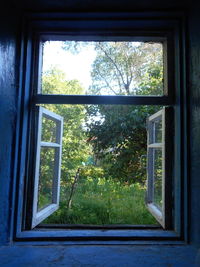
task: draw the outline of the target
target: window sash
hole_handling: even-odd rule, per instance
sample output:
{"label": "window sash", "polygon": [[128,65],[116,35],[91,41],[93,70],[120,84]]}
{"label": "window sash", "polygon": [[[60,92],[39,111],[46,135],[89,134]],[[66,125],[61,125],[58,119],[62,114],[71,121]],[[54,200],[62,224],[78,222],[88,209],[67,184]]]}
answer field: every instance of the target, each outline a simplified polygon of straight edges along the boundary
{"label": "window sash", "polygon": [[[33,200],[33,205],[32,222],[31,227],[33,228],[50,215],[59,208],[60,184],[61,162],[62,144],[63,122],[63,118],[60,116],[42,107],[38,107],[38,125],[37,144],[35,162],[36,162],[35,167],[34,191]],[[47,205],[47,206],[38,211],[39,186],[40,173],[41,153],[41,148],[54,148],[55,150],[54,166],[53,170],[52,191],[52,203]],[[56,122],[56,143],[50,142],[41,141],[42,131],[42,118],[45,117]]]}
{"label": "window sash", "polygon": [[[43,31],[38,33],[35,42],[34,48],[36,55],[34,62],[35,68],[35,77],[33,85],[34,89],[33,103],[38,104],[46,103],[47,104],[121,104],[150,105],[173,105],[175,102],[175,98],[174,91],[168,88],[173,88],[174,84],[173,69],[173,48],[172,41],[173,39],[171,35],[168,31],[159,31],[155,33],[154,31],[143,31],[143,34],[128,29],[120,30],[111,22],[110,32],[103,31],[98,29],[94,32],[88,33],[88,30],[82,31],[81,34],[76,32],[76,30],[72,32],[69,30],[63,33],[59,31],[55,34]],[[51,94],[46,95],[41,93],[41,86],[43,51],[43,42],[48,41],[66,41],[64,40],[73,41],[122,41],[161,42],[163,45],[163,95],[159,96],[120,96],[100,95],[102,96],[94,95],[49,95]],[[130,20],[128,25],[131,26],[135,22]],[[122,20],[118,20],[118,24],[121,24]],[[72,23],[69,19],[67,23]],[[110,23],[109,19],[106,23]],[[170,72],[167,70],[170,69]]]}
{"label": "window sash", "polygon": [[[172,210],[173,206],[172,199],[172,173],[173,151],[173,107],[166,107],[149,117],[147,121],[148,134],[147,147],[147,193],[146,204],[150,212],[163,227],[165,229],[172,229]],[[153,153],[156,149],[161,151],[162,155],[162,205],[161,210],[154,201],[154,175],[155,161]],[[162,143],[150,143],[150,140],[154,140],[153,135],[155,134],[153,125],[155,121],[160,119],[162,123]]]}
{"label": "window sash", "polygon": [[46,95],[38,94],[32,97],[32,103],[37,104],[95,104],[106,104],[110,105],[114,104],[125,105],[171,105],[175,104],[175,99],[169,96],[104,96],[82,95]]}

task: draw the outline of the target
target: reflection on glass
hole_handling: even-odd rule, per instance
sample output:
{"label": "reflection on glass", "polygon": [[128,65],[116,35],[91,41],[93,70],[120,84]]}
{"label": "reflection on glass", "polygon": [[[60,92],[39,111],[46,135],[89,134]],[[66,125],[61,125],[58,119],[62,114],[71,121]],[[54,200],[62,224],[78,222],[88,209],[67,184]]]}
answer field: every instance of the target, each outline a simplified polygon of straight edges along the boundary
{"label": "reflection on glass", "polygon": [[159,119],[154,122],[154,142],[157,143],[162,143],[162,121],[160,117]]}
{"label": "reflection on glass", "polygon": [[161,209],[162,207],[162,150],[160,149],[154,149],[154,184],[153,189],[154,187],[154,192],[153,197],[154,195],[153,201],[157,206],[157,207]]}
{"label": "reflection on glass", "polygon": [[154,95],[158,96],[163,95],[163,47],[161,43],[146,42],[116,41],[103,41],[99,42],[89,41],[85,42],[81,41],[49,41],[43,43],[43,54],[42,75],[41,79],[42,83],[42,94],[49,94],[90,95],[121,95],[125,96],[132,95]]}
{"label": "reflection on glass", "polygon": [[50,142],[55,143],[57,141],[56,138],[56,131],[57,127],[56,122],[43,116],[42,121],[42,138],[41,140],[45,142]]}
{"label": "reflection on glass", "polygon": [[50,204],[52,203],[53,180],[54,176],[55,156],[56,148],[42,147],[41,147],[40,162],[39,184],[38,199],[38,211]]}

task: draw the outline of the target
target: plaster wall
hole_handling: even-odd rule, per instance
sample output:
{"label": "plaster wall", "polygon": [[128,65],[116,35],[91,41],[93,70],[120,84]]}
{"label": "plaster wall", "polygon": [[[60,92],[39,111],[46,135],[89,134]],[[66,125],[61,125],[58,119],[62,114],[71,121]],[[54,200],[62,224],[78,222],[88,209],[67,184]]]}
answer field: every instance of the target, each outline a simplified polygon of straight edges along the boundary
{"label": "plaster wall", "polygon": [[[16,122],[16,115],[18,107],[18,99],[19,55],[20,23],[21,16],[24,11],[45,11],[49,10],[54,11],[121,11],[185,9],[188,13],[188,39],[190,48],[189,57],[189,82],[188,86],[190,101],[190,123],[191,135],[190,139],[191,145],[190,154],[191,158],[190,171],[190,180],[189,185],[190,191],[189,204],[190,216],[189,235],[191,244],[200,245],[200,180],[199,176],[200,168],[200,68],[200,30],[199,32],[200,20],[199,14],[200,8],[200,4],[192,3],[188,4],[180,0],[176,1],[169,0],[164,3],[159,0],[154,0],[148,1],[144,0],[138,1],[126,0],[122,2],[121,0],[106,0],[96,1],[88,0],[84,1],[78,0],[63,0],[59,1],[53,0],[47,0],[11,1],[7,0],[7,6],[1,7],[0,50],[0,244],[5,245],[9,243],[10,237],[10,224],[12,212],[10,208],[10,203],[12,203],[12,193],[15,175],[14,170],[14,158]],[[157,254],[155,261],[151,261],[152,265],[148,265],[147,259],[145,265],[138,265],[130,264],[130,266],[167,266],[193,266],[195,257],[198,261],[198,251],[194,250],[189,254],[190,248],[188,247],[179,251],[180,260],[177,265],[175,260],[177,248],[165,250],[164,248],[155,247]],[[25,256],[26,252],[33,256],[36,263],[41,257],[42,249],[38,247],[20,250],[15,247],[0,248],[0,258],[4,260],[1,266],[33,266],[28,264],[32,259]],[[69,257],[74,257],[74,263],[71,258],[71,263],[76,264],[76,257],[83,257],[82,264],[86,266],[98,266],[97,261],[100,265],[99,247],[94,247],[87,250],[77,247],[77,249],[71,250],[59,248],[55,251],[55,263],[67,264],[67,258],[63,254]],[[106,257],[110,253],[114,253],[115,263],[120,262],[118,255],[125,259],[128,257],[129,260],[137,264],[137,259],[144,259],[152,249],[147,247],[143,250],[134,247],[120,248],[112,250],[111,247],[104,247],[101,253]],[[20,260],[21,265],[12,265],[16,256],[16,252],[21,254]],[[163,265],[155,265],[157,260],[159,256],[162,261]],[[52,253],[51,249],[45,249],[44,256]],[[6,258],[2,256],[5,255],[11,260],[6,264]],[[182,265],[186,259],[188,260],[187,265]],[[106,266],[106,262],[104,259],[102,266]],[[93,259],[96,259],[96,263],[92,264]],[[24,265],[23,258],[28,265]],[[188,259],[185,251],[188,251]],[[47,266],[53,266],[53,262]],[[112,264],[108,266],[120,266]],[[163,253],[161,258],[158,254]],[[109,261],[112,263],[112,256]],[[183,256],[181,262],[181,255],[185,255]]]}
{"label": "plaster wall", "polygon": [[190,177],[190,181],[189,185],[190,189],[189,209],[190,213],[190,238],[191,242],[195,244],[200,245],[200,223],[199,225],[200,217],[200,33],[199,29],[200,23],[200,18],[199,14],[200,8],[200,4],[195,4],[194,8],[190,14],[189,21],[189,40],[190,50],[189,54],[190,72],[189,82],[188,86],[190,101],[190,121],[191,137],[191,146]]}
{"label": "plaster wall", "polygon": [[0,244],[9,242],[10,217],[11,211],[10,206],[11,200],[11,192],[12,186],[14,182],[13,178],[14,176],[13,165],[15,141],[15,134],[17,103],[18,83],[17,79],[16,64],[16,44],[17,46],[16,36],[17,26],[14,20],[14,16],[12,17],[9,11],[10,5],[1,9],[0,24],[1,25],[0,32]]}
{"label": "plaster wall", "polygon": [[68,11],[87,11],[85,12],[92,11],[117,11],[121,12],[124,11],[149,10],[160,10],[179,9],[184,8],[187,4],[188,0],[175,0],[177,1],[170,0],[166,1],[154,0],[139,0],[141,1],[133,0],[127,0],[123,1],[119,0],[95,0],[97,1],[89,0],[84,1],[80,0],[62,0],[58,1],[54,0],[30,0],[28,1],[24,1],[23,6],[26,10],[45,11],[49,10],[50,11],[63,11],[61,12]]}

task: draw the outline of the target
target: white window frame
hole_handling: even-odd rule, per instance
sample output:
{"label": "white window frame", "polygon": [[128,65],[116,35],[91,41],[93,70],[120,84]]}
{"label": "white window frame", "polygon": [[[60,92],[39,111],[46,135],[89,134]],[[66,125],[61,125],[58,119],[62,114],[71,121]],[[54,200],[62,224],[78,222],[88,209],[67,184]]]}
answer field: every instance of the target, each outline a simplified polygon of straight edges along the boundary
{"label": "white window frame", "polygon": [[[31,227],[33,228],[59,208],[60,188],[61,163],[62,149],[63,122],[63,117],[40,106],[38,113],[37,143],[35,165],[34,193],[33,196],[33,205],[32,222]],[[40,165],[40,161],[41,147],[56,148],[55,157],[55,161],[53,177],[52,196],[52,203],[43,208],[39,212],[38,209],[39,185]],[[41,140],[42,132],[42,127],[43,123],[42,121],[43,117],[50,120],[54,121],[56,124],[56,142],[46,142]]]}
{"label": "white window frame", "polygon": [[[172,107],[164,107],[163,109],[150,116],[147,120],[147,191],[146,204],[150,212],[163,227],[165,229],[171,229],[172,206],[173,208],[171,187],[172,181],[172,169],[171,169],[173,158],[173,130],[173,111]],[[155,164],[154,153],[154,149],[160,149],[162,154],[162,205],[160,209],[154,202],[154,170]],[[155,140],[155,122],[161,121],[162,125],[162,140],[159,144]]]}

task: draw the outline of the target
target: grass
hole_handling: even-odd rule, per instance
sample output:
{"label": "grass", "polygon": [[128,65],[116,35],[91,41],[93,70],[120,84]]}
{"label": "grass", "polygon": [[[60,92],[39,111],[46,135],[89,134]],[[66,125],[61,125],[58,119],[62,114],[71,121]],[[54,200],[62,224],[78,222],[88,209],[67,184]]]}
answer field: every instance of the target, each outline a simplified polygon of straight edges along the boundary
{"label": "grass", "polygon": [[73,196],[71,208],[67,208],[68,199],[70,190],[70,185],[65,184],[65,185],[61,187],[61,201],[59,210],[44,221],[44,223],[73,224],[91,224],[95,225],[116,224],[133,224],[137,225],[146,224],[158,224],[146,208],[144,198],[145,200],[145,188],[138,184],[122,184],[119,182],[111,180],[107,180],[104,178],[95,179],[87,179],[81,180],[77,186]]}

